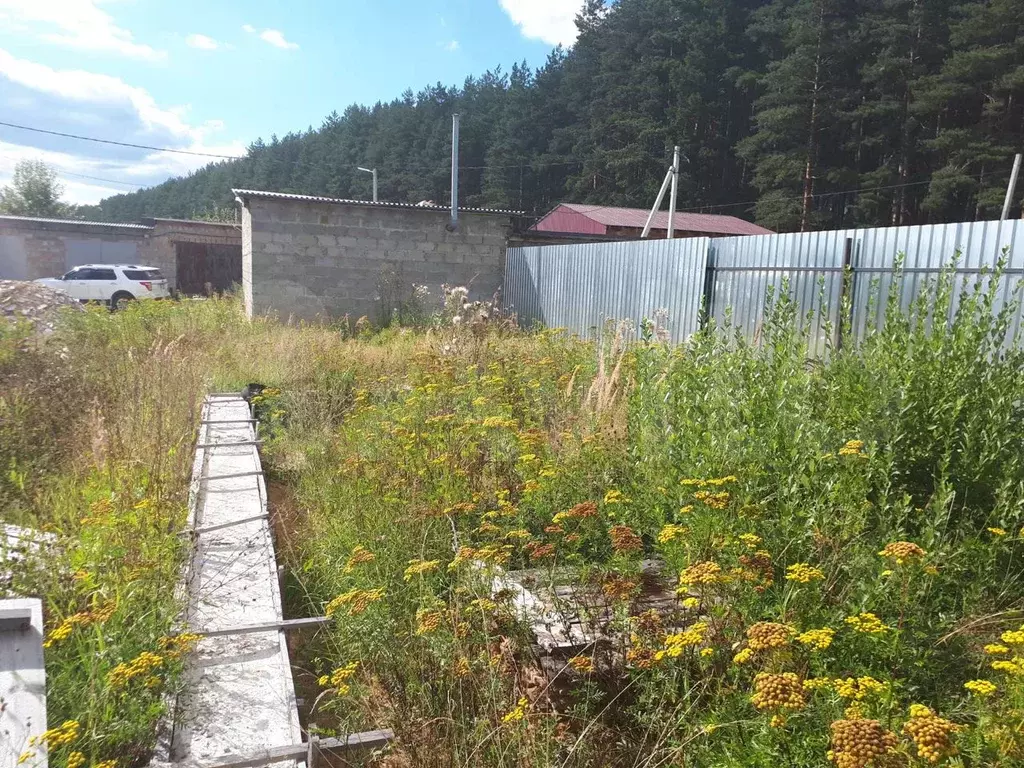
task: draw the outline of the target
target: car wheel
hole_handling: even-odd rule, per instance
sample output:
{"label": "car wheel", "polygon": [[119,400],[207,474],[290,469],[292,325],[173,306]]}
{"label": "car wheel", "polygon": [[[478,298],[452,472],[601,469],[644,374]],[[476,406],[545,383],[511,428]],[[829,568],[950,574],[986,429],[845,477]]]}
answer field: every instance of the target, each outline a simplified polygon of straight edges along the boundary
{"label": "car wheel", "polygon": [[115,311],[119,309],[123,309],[128,302],[133,300],[136,298],[131,294],[123,291],[114,294],[110,300],[110,310]]}

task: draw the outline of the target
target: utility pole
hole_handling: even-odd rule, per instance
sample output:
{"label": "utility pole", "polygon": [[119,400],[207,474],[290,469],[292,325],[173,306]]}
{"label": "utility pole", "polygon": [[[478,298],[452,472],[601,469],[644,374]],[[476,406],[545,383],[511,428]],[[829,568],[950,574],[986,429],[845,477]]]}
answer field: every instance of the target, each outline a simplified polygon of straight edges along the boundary
{"label": "utility pole", "polygon": [[668,234],[670,238],[674,236],[673,220],[676,204],[678,186],[677,182],[679,165],[679,149],[677,145],[674,149],[674,158],[673,163],[668,170],[654,204],[647,219],[641,235],[641,239],[646,239],[651,229],[654,217],[659,210],[666,192],[671,185],[672,192],[669,217]]}
{"label": "utility pole", "polygon": [[372,198],[373,202],[378,202],[378,183],[377,170],[376,168],[370,169],[362,167],[358,167],[359,171],[370,173],[372,174]]}
{"label": "utility pole", "polygon": [[1022,154],[1016,153],[1010,179],[1008,185],[1001,214],[1000,221],[1005,221],[1008,217],[1012,201],[1014,194],[1022,159]]}
{"label": "utility pole", "polygon": [[459,179],[458,175],[459,165],[459,149],[460,115],[455,112],[452,119],[452,146],[451,169],[451,218],[449,226],[450,231],[454,231],[458,224],[458,189]]}
{"label": "utility pole", "polygon": [[674,239],[674,218],[677,204],[678,190],[678,180],[680,165],[680,148],[677,144],[674,148],[672,171],[672,178],[668,219],[667,238]]}

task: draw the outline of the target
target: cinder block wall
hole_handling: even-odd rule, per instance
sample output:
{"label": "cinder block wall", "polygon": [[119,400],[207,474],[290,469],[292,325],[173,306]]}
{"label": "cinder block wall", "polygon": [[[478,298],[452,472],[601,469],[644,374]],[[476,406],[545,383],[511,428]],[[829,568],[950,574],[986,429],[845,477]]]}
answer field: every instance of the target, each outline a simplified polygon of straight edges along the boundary
{"label": "cinder block wall", "polygon": [[462,212],[457,230],[448,232],[449,213],[441,210],[282,200],[250,197],[243,212],[243,282],[246,310],[250,316],[273,312],[283,319],[349,316],[352,321],[364,316],[379,323],[397,303],[409,300],[416,285],[427,286],[433,301],[439,301],[442,284],[468,286],[473,298],[490,298],[502,285],[507,237],[511,223],[509,215]]}
{"label": "cinder block wall", "polygon": [[[72,267],[84,263],[129,263],[143,260],[147,252],[151,230],[146,227],[109,226],[76,222],[0,219],[0,279],[29,280],[47,277],[60,277]],[[151,265],[173,272],[173,258],[170,263],[154,263]]]}
{"label": "cinder block wall", "polygon": [[236,225],[208,222],[165,219],[148,220],[146,225],[97,224],[70,220],[66,221],[0,218],[0,279],[27,280],[61,276],[72,267],[84,263],[136,263],[161,269],[172,288],[176,287],[176,242],[186,242],[237,245],[241,240],[241,233]]}

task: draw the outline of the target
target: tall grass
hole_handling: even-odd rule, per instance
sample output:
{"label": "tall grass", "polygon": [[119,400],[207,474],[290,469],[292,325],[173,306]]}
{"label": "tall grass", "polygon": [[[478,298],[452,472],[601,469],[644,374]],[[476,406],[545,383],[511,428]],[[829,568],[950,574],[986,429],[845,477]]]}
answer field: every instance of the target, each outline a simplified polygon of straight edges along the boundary
{"label": "tall grass", "polygon": [[[998,277],[955,301],[951,271],[901,312],[897,292],[888,298],[886,318],[863,342],[811,364],[790,303],[779,298],[756,346],[711,328],[674,349],[651,340],[624,351],[614,342],[599,355],[555,333],[478,342],[471,354],[443,345],[418,349],[399,371],[375,378],[356,371],[352,412],[315,436],[285,424],[277,445],[303,512],[294,563],[306,611],[337,616],[332,634],[310,653],[308,673],[322,686],[312,716],[321,727],[349,730],[390,724],[399,734],[389,765],[807,765],[851,765],[961,758],[973,765],[1008,765],[1024,758],[1021,623],[1024,619],[1024,474],[1021,467],[1023,358],[1008,336],[1009,311],[993,314]],[[509,570],[528,569],[535,589],[568,583],[611,602],[610,624],[586,648],[542,662],[510,594],[494,585]],[[642,558],[657,558],[679,594],[678,604],[660,616],[642,612]],[[303,399],[286,391],[271,406],[285,414]],[[849,744],[875,743],[878,761],[869,762]]]}
{"label": "tall grass", "polygon": [[[1024,469],[1023,358],[1009,333],[1008,312],[993,312],[1001,282],[987,277],[960,299],[949,272],[902,312],[894,289],[881,322],[860,342],[811,363],[791,304],[779,297],[755,345],[710,327],[676,348],[648,338],[629,347],[613,330],[600,349],[556,331],[524,335],[505,328],[390,330],[352,340],[326,327],[243,321],[233,300],[132,306],[127,312],[71,314],[47,344],[27,344],[23,328],[0,333],[0,509],[4,520],[41,529],[54,537],[40,557],[19,568],[7,590],[46,598],[51,726],[79,722],[76,739],[52,752],[55,767],[113,759],[124,768],[146,761],[162,705],[189,648],[166,642],[180,610],[174,598],[189,467],[201,394],[258,381],[271,387],[257,403],[266,434],[265,458],[277,504],[292,614],[332,614],[334,625],[303,643],[295,660],[310,720],[326,733],[392,726],[398,737],[384,755],[364,759],[384,765],[571,765],[858,766],[951,761],[969,765],[1012,765],[1024,759]],[[553,616],[580,615],[592,635],[572,651],[540,653],[508,577],[511,570],[537,595],[550,593]],[[677,597],[659,613],[645,610],[658,585]]]}

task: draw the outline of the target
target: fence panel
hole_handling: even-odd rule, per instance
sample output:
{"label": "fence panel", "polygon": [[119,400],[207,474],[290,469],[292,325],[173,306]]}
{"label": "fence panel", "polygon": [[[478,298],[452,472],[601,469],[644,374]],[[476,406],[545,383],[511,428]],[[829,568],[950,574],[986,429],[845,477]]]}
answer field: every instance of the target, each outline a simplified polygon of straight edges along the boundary
{"label": "fence panel", "polygon": [[[505,283],[505,302],[523,321],[568,328],[582,335],[591,335],[608,319],[631,319],[637,323],[662,308],[667,309],[672,341],[681,341],[697,330],[702,300],[707,300],[709,316],[720,326],[728,325],[756,343],[765,319],[767,292],[787,289],[808,332],[811,355],[822,356],[838,334],[844,289],[851,303],[851,336],[860,340],[883,320],[897,255],[904,255],[904,276],[898,292],[903,310],[959,254],[954,283],[953,314],[964,291],[973,289],[984,270],[992,270],[1007,249],[1006,275],[995,302],[996,312],[1016,296],[1016,288],[1024,273],[1024,221],[1014,220],[718,238],[706,238],[510,248]],[[1021,331],[1023,307],[1018,306],[1010,326],[1011,339]],[[846,263],[851,268],[850,280],[843,278]]]}
{"label": "fence panel", "polygon": [[779,296],[785,285],[797,306],[801,326],[811,323],[809,338],[812,354],[823,354],[828,340],[826,323],[837,324],[841,296],[844,259],[848,231],[818,232],[711,239],[709,256],[710,288],[709,316],[720,326],[728,324],[749,339],[758,341],[765,316],[768,290]]}
{"label": "fence panel", "polygon": [[504,293],[505,307],[517,315],[524,324],[540,323],[548,327],[564,327],[580,335],[593,337],[609,319],[630,319],[638,326],[645,318],[652,319],[658,310],[668,310],[667,328],[673,341],[682,341],[697,330],[708,251],[709,238],[687,238],[671,240],[617,242],[550,246],[532,246],[512,248],[508,251]]}

